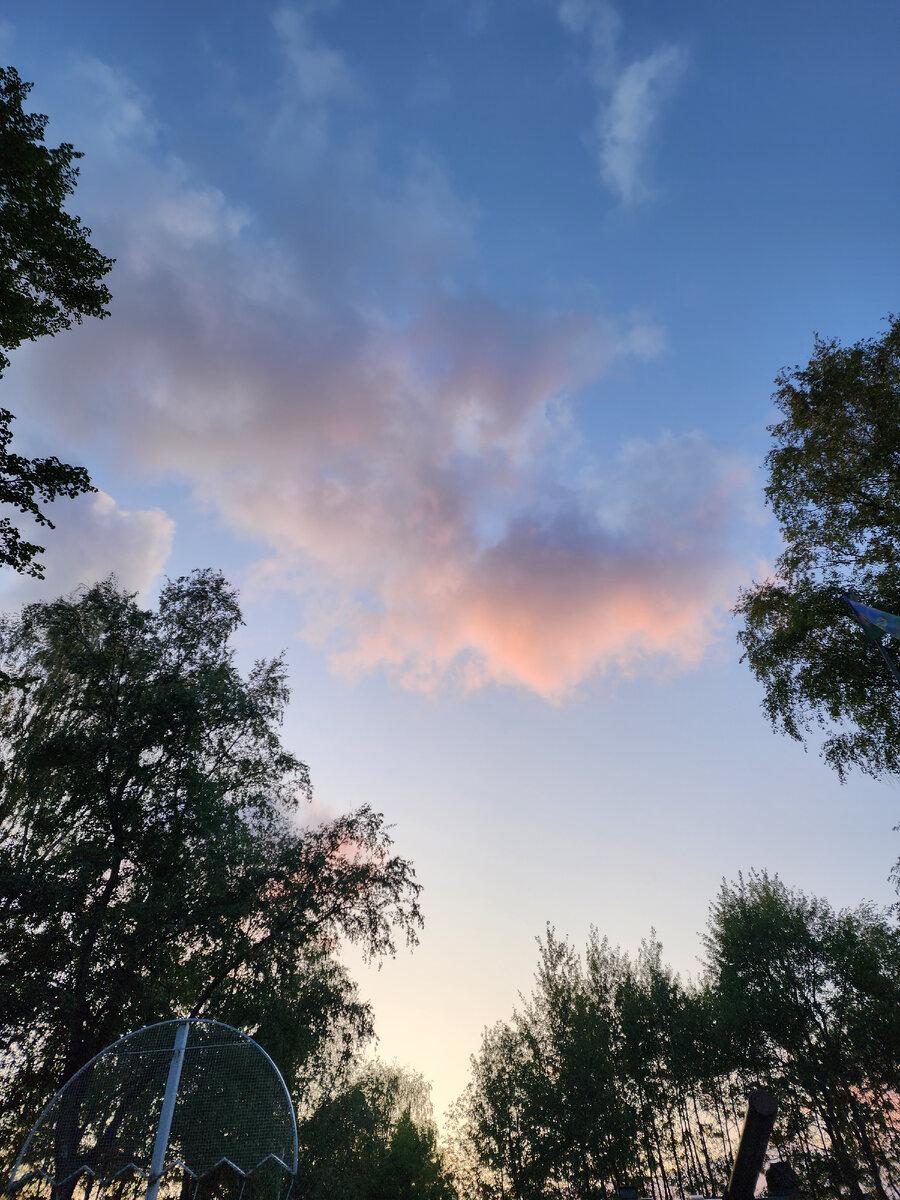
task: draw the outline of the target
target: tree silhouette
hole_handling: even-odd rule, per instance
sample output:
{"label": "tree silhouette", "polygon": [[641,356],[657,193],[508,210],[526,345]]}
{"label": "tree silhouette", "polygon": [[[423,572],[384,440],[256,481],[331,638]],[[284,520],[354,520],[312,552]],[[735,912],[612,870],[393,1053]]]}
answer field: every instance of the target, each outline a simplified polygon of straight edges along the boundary
{"label": "tree silhouette", "polygon": [[[23,342],[58,333],[89,316],[106,317],[111,295],[102,280],[114,263],[89,243],[91,231],[63,207],[77,184],[79,152],[66,142],[53,149],[43,144],[47,116],[25,112],[24,105],[32,85],[21,80],[14,67],[0,68],[0,376],[10,364],[9,353]],[[39,504],[93,490],[86,469],[65,464],[55,457],[29,459],[10,450],[13,414],[4,407],[0,409],[0,503],[10,505],[45,527],[54,526]],[[42,567],[36,558],[45,548],[25,539],[11,517],[0,517],[0,563],[22,573],[42,577]]]}

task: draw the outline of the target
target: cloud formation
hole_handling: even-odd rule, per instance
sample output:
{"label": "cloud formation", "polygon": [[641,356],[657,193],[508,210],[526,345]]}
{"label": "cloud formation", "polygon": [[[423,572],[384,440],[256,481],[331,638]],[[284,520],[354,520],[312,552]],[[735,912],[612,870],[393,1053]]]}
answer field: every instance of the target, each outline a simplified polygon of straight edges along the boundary
{"label": "cloud formation", "polygon": [[[559,484],[549,503],[523,507],[506,521],[501,536],[491,543],[478,543],[468,530],[456,537],[436,562],[421,554],[407,557],[384,579],[377,607],[358,606],[341,617],[340,632],[350,645],[336,655],[338,664],[354,672],[385,664],[408,686],[428,689],[450,675],[469,688],[492,682],[522,684],[549,699],[561,699],[589,674],[658,669],[662,661],[677,669],[697,665],[715,636],[715,610],[727,604],[736,580],[727,545],[736,520],[735,502],[746,483],[746,473],[696,435],[679,438],[667,435],[652,443],[633,443],[612,463],[594,464],[598,479],[575,490]],[[324,613],[320,636],[332,630],[333,611]]]}
{"label": "cloud formation", "polygon": [[70,592],[83,583],[90,584],[114,572],[125,588],[145,596],[162,570],[171,550],[175,531],[175,522],[162,509],[129,510],[120,506],[106,493],[100,491],[44,506],[56,529],[50,530],[23,520],[21,529],[28,538],[46,547],[46,552],[39,557],[45,567],[45,578],[40,580],[4,572],[0,591],[4,608]]}
{"label": "cloud formation", "polygon": [[341,54],[315,37],[312,24],[317,13],[334,6],[320,1],[319,3],[308,3],[299,7],[284,6],[276,10],[272,18],[274,28],[282,43],[292,85],[307,104],[326,104],[335,100],[352,99],[357,93],[357,85],[349,65]]}
{"label": "cloud formation", "polygon": [[646,180],[646,157],[652,132],[658,120],[663,102],[672,91],[685,66],[686,56],[682,47],[670,44],[659,47],[645,57],[624,64],[618,50],[621,20],[610,0],[558,0],[558,19],[570,32],[587,36],[590,44],[589,73],[598,97],[598,107],[588,144],[595,157],[604,183],[623,204],[632,204],[648,197],[651,192]]}
{"label": "cloud formation", "polygon": [[[353,675],[380,667],[407,687],[518,685],[557,700],[595,673],[691,666],[708,648],[740,572],[729,549],[745,503],[746,474],[698,434],[631,443],[609,460],[592,454],[578,433],[577,396],[619,360],[657,353],[662,335],[645,319],[502,305],[459,281],[476,220],[434,156],[412,153],[401,176],[388,178],[373,164],[331,153],[276,236],[181,162],[159,152],[152,116],[134,123],[141,103],[127,82],[97,65],[91,77],[106,86],[105,108],[120,96],[127,115],[109,115],[96,154],[89,212],[99,242],[116,255],[114,317],[25,355],[15,368],[34,405],[75,441],[86,434],[141,470],[179,476],[234,529],[271,547],[255,572],[258,584],[296,591],[303,636],[327,649],[336,668]],[[158,561],[172,528],[161,513],[142,526],[146,571]],[[309,26],[283,20],[287,59],[312,44]],[[301,104],[317,108],[342,76],[336,66]],[[357,189],[347,189],[346,171],[356,172]]]}

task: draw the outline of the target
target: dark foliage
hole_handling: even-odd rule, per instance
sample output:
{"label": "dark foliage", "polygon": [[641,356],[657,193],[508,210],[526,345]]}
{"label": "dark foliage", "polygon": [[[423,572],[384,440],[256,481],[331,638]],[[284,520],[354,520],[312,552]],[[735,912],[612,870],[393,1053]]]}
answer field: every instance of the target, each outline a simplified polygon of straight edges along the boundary
{"label": "dark foliage", "polygon": [[426,1086],[419,1076],[376,1064],[352,1074],[321,1101],[300,1125],[301,1166],[298,1186],[302,1195],[310,1200],[431,1200],[456,1200],[457,1192],[437,1144]]}
{"label": "dark foliage", "polygon": [[[9,352],[24,342],[63,331],[87,316],[106,317],[111,295],[102,280],[114,263],[89,243],[91,231],[65,209],[66,200],[74,191],[79,173],[75,162],[81,155],[65,142],[54,149],[44,144],[47,116],[25,112],[24,105],[31,85],[21,80],[14,68],[0,68],[0,376],[9,364]],[[10,451],[12,413],[4,408],[0,410],[0,503],[11,505],[44,526],[53,527],[39,504],[92,490],[85,468],[66,465],[56,457],[29,459]],[[36,556],[44,549],[22,537],[11,517],[0,518],[0,562],[22,573],[39,576],[43,573]]]}
{"label": "dark foliage", "polygon": [[764,708],[774,728],[800,741],[817,726],[824,734],[824,758],[842,777],[854,766],[876,777],[900,771],[900,709],[897,686],[879,654],[851,619],[841,596],[849,590],[856,592],[865,604],[900,613],[900,318],[892,318],[883,336],[847,347],[818,338],[809,365],[779,375],[774,400],[783,418],[769,428],[774,443],[766,459],[769,475],[766,498],[780,524],[785,543],[774,578],[753,584],[741,594],[735,611],[745,619],[740,637],[746,661],[765,688]]}
{"label": "dark foliage", "polygon": [[885,1200],[900,1183],[900,931],[893,916],[867,906],[836,913],[825,901],[791,890],[775,877],[753,873],[723,887],[710,910],[705,974],[697,984],[683,984],[662,962],[660,944],[648,940],[634,961],[593,935],[582,958],[550,930],[543,941],[535,988],[518,1012],[486,1033],[457,1116],[460,1155],[466,1173],[466,1194],[489,1200],[612,1199],[623,1185],[660,1200],[692,1194],[721,1195],[728,1181],[749,1091],[769,1086],[780,1102],[773,1151],[798,1172],[805,1192],[816,1198],[873,1195]]}
{"label": "dark foliage", "polygon": [[230,639],[241,620],[235,594],[218,573],[202,571],[166,584],[156,612],[143,610],[111,580],[55,602],[32,604],[0,627],[0,660],[16,686],[6,689],[0,714],[0,1137],[8,1154],[54,1090],[91,1056],[124,1032],[176,1015],[207,1015],[238,1025],[257,1037],[297,1090],[321,1053],[350,1055],[358,1039],[370,1031],[370,1015],[334,954],[340,940],[351,940],[375,957],[393,952],[396,931],[413,941],[420,919],[411,864],[394,855],[382,818],[366,808],[309,829],[302,825],[300,808],[311,792],[307,768],[279,740],[278,729],[288,696],[283,660],[259,661],[245,678],[236,668]]}

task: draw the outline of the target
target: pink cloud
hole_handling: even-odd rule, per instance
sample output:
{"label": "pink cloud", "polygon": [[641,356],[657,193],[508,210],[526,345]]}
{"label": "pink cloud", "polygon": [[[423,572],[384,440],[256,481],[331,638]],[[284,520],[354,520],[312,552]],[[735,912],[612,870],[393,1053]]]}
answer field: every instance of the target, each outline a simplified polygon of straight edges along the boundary
{"label": "pink cloud", "polygon": [[[716,637],[722,613],[734,592],[740,571],[728,548],[740,517],[738,506],[748,484],[747,475],[696,435],[678,439],[668,436],[629,451],[603,469],[603,484],[586,508],[583,495],[563,494],[553,518],[520,516],[510,521],[496,544],[480,547],[473,539],[457,538],[434,566],[412,555],[383,583],[375,606],[325,607],[307,633],[315,640],[343,639],[345,644],[334,652],[335,665],[353,674],[380,664],[407,686],[427,690],[450,678],[469,689],[493,682],[525,686],[549,699],[560,700],[592,674],[695,667]],[[622,484],[629,461],[642,483],[630,496]]]}
{"label": "pink cloud", "polygon": [[[296,590],[301,634],[327,649],[337,669],[355,673],[381,667],[407,686],[518,684],[555,700],[595,673],[693,666],[708,648],[740,572],[731,552],[747,485],[734,463],[697,434],[629,444],[608,461],[591,454],[578,434],[577,394],[623,358],[654,353],[662,335],[647,320],[504,306],[450,278],[471,242],[473,216],[438,164],[412,156],[405,180],[385,180],[373,165],[359,207],[323,212],[321,225],[305,214],[277,236],[262,236],[255,220],[185,165],[152,150],[153,127],[133,129],[140,108],[124,83],[118,83],[130,106],[119,142],[97,148],[90,217],[99,241],[119,259],[112,281],[116,302],[111,320],[21,355],[14,369],[34,408],[77,440],[106,438],[108,451],[144,470],[178,475],[235,530],[266,542],[272,551],[256,572],[257,584]],[[345,196],[344,183],[320,178],[321,194]]]}

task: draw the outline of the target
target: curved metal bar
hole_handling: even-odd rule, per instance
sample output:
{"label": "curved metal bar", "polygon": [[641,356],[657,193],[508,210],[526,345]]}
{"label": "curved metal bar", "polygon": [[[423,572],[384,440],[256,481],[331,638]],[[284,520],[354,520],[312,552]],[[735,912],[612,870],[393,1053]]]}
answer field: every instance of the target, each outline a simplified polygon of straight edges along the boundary
{"label": "curved metal bar", "polygon": [[[141,1027],[124,1035],[97,1053],[67,1080],[57,1091],[44,1107],[32,1127],[15,1161],[5,1191],[12,1191],[15,1185],[16,1175],[34,1136],[47,1114],[66,1089],[101,1057],[136,1035],[169,1025],[178,1025],[186,1022],[191,1026],[197,1024],[212,1025],[228,1030],[258,1050],[271,1066],[282,1088],[290,1113],[293,1138],[293,1166],[289,1170],[289,1174],[296,1175],[299,1161],[298,1132],[295,1109],[282,1074],[270,1055],[252,1038],[241,1030],[220,1021],[203,1017],[172,1018]],[[280,1163],[278,1156],[272,1155]]]}
{"label": "curved metal bar", "polygon": [[[293,1166],[290,1173],[296,1175],[298,1168],[299,1157],[298,1150],[298,1130],[295,1110],[287,1086],[279,1069],[265,1049],[244,1033],[245,1038],[261,1052],[272,1068],[281,1086],[290,1112],[293,1137]],[[233,1028],[228,1026],[224,1027]]]}

